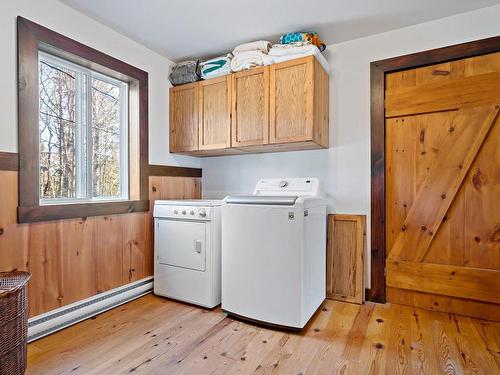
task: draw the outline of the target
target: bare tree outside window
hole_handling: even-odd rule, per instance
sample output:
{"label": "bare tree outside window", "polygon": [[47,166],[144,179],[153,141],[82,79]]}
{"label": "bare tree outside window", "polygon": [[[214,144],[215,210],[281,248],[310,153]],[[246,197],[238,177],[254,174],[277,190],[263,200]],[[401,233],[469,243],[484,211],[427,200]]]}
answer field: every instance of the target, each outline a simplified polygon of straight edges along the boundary
{"label": "bare tree outside window", "polygon": [[127,92],[127,84],[44,54],[39,62],[39,141],[40,163],[39,184],[41,201],[49,203],[64,200],[127,199],[127,163],[122,162],[127,158],[127,119],[126,114]]}
{"label": "bare tree outside window", "polygon": [[40,66],[40,109],[39,113],[40,135],[40,197],[45,198],[76,198],[76,193],[75,144],[75,132],[76,128],[75,117],[75,72],[62,68],[55,67],[41,61]]}
{"label": "bare tree outside window", "polygon": [[92,148],[93,172],[93,197],[113,197],[120,194],[120,123],[119,88],[106,82],[96,79],[92,79],[92,140],[93,144]]}

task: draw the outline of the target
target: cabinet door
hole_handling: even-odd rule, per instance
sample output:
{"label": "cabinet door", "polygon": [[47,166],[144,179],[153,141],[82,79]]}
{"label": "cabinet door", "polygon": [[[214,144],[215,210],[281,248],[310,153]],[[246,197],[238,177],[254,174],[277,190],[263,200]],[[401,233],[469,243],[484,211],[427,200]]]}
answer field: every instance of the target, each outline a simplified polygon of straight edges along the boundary
{"label": "cabinet door", "polygon": [[281,63],[270,66],[270,139],[271,143],[283,143],[305,141],[312,140],[313,136],[313,69],[314,57],[310,56]]}
{"label": "cabinet door", "polygon": [[263,67],[237,73],[232,75],[232,147],[268,144],[269,140],[269,67]]}
{"label": "cabinet door", "polygon": [[230,147],[231,129],[230,123],[231,119],[231,92],[230,88],[231,82],[230,75],[199,82],[200,91],[199,94],[199,115],[200,119],[199,130],[199,150],[221,149]]}
{"label": "cabinet door", "polygon": [[199,87],[198,83],[189,84],[170,88],[170,118],[169,122],[170,132],[170,152],[181,152],[198,150],[198,126],[199,122],[198,115],[198,105]]}

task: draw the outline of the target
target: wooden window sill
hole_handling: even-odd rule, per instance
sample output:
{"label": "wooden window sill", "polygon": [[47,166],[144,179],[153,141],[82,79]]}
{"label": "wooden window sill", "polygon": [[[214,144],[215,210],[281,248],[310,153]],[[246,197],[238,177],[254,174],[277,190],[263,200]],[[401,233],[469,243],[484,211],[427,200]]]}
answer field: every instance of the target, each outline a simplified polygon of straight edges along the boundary
{"label": "wooden window sill", "polygon": [[92,203],[87,203],[52,205],[46,205],[26,207],[18,207],[18,223],[27,223],[45,221],[86,217],[93,216],[99,216],[130,213],[135,212],[144,212],[149,210],[149,200],[131,200],[127,201],[104,202]]}

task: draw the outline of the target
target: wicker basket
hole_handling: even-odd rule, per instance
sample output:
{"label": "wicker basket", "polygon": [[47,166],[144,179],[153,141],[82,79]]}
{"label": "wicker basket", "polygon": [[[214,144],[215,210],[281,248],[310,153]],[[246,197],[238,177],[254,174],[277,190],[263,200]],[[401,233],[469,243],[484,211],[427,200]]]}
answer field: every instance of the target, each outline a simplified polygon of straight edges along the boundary
{"label": "wicker basket", "polygon": [[28,312],[27,283],[31,276],[28,272],[16,271],[14,272],[0,272],[0,374],[11,375],[24,374],[27,363],[27,334]]}

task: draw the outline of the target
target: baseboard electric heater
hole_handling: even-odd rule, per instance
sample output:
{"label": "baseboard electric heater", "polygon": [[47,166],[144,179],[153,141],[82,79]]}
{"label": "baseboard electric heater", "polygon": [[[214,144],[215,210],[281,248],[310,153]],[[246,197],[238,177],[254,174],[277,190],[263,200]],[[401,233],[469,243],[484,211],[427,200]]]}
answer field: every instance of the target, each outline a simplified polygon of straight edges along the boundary
{"label": "baseboard electric heater", "polygon": [[113,289],[74,303],[40,315],[30,318],[28,322],[28,343],[91,317],[140,297],[153,291],[153,276]]}

